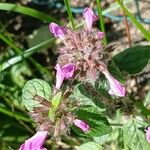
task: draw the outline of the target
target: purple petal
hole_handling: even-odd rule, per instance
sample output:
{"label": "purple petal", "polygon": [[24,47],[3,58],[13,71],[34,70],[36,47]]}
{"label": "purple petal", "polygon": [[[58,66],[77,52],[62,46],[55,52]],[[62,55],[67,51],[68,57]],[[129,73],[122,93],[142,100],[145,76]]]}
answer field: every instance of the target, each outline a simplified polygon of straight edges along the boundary
{"label": "purple petal", "polygon": [[98,38],[101,39],[104,37],[104,32],[100,32],[99,30],[98,34]]}
{"label": "purple petal", "polygon": [[90,128],[88,124],[84,121],[83,120],[75,119],[74,121],[74,125],[75,125],[80,128],[83,132],[88,132]]}
{"label": "purple petal", "polygon": [[149,128],[145,130],[146,132],[146,138],[149,144],[150,142],[150,127],[147,127]]}
{"label": "purple petal", "polygon": [[54,86],[58,89],[60,89],[61,85],[62,85],[63,81],[65,78],[64,73],[63,73],[59,64],[57,64],[55,68],[57,70],[56,75],[56,86]]}
{"label": "purple petal", "polygon": [[64,79],[67,79],[72,77],[74,73],[75,69],[75,65],[71,64],[67,64],[62,67],[61,68],[59,64],[57,64],[55,68],[57,70],[56,77],[56,86],[54,86],[58,89],[60,89],[60,88],[62,84]]}
{"label": "purple petal", "polygon": [[49,28],[50,32],[54,34],[55,37],[63,38],[65,34],[65,28],[60,26],[55,23],[54,24],[53,22],[49,24]]}
{"label": "purple petal", "polygon": [[107,71],[103,71],[103,72],[105,76],[108,80],[110,84],[110,87],[109,94],[118,96],[123,97],[125,96],[125,91],[126,93],[125,88],[122,84],[121,86],[121,83],[117,80]]}
{"label": "purple petal", "polygon": [[75,69],[75,65],[71,64],[67,64],[62,67],[62,71],[64,74],[65,75],[65,79],[71,78],[73,76]]}
{"label": "purple petal", "polygon": [[20,146],[19,150],[48,150],[46,148],[42,148],[43,145],[47,136],[48,132],[46,131],[38,131],[34,136],[29,139],[25,141],[25,143]]}
{"label": "purple petal", "polygon": [[83,12],[83,16],[84,16],[87,27],[87,30],[90,32],[92,30],[92,26],[94,21],[98,20],[98,16],[94,14],[94,13],[91,9],[87,7],[88,8],[85,8]]}

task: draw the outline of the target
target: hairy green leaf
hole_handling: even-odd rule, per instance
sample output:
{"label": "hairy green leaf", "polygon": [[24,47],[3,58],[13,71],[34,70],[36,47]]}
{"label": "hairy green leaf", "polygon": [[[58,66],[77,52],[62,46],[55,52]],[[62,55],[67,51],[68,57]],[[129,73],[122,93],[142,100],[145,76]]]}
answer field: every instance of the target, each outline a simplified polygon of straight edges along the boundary
{"label": "hairy green leaf", "polygon": [[73,98],[78,101],[79,101],[81,105],[90,105],[96,107],[98,109],[100,110],[98,111],[104,111],[105,109],[104,105],[101,103],[100,98],[101,98],[100,95],[97,97],[91,93],[93,92],[90,91],[90,89],[88,89],[82,84],[77,84],[74,88],[73,94],[71,95],[72,97]]}
{"label": "hairy green leaf", "polygon": [[57,108],[60,103],[62,95],[62,92],[61,91],[57,93],[52,99],[52,107],[56,108],[57,110]]}
{"label": "hairy green leaf", "polygon": [[77,150],[102,150],[103,148],[98,144],[94,142],[87,142],[89,143],[82,144],[82,145],[77,147]]}
{"label": "hairy green leaf", "polygon": [[131,121],[124,125],[123,129],[124,137],[124,141],[125,145],[131,149],[132,150],[148,150],[150,149],[150,145],[146,140],[146,136],[143,130],[144,130],[143,126],[141,124],[134,120]]}
{"label": "hairy green leaf", "polygon": [[111,132],[111,128],[107,120],[101,113],[97,108],[91,106],[88,106],[84,107],[80,107],[76,113],[75,112],[76,118],[80,119],[84,121],[90,126],[90,130],[86,133],[85,133],[78,128],[79,127],[73,126],[73,130],[81,136],[93,137],[94,136],[100,136],[105,135]]}
{"label": "hairy green leaf", "polygon": [[134,47],[133,47],[126,49],[122,52],[113,57],[113,60],[118,67],[121,71],[125,71],[129,73],[130,74],[135,74],[141,72],[148,63],[148,62],[150,58],[150,46],[136,46]]}
{"label": "hairy green leaf", "polygon": [[108,67],[108,69],[111,74],[112,75],[114,75],[112,76],[123,84],[125,83],[125,79],[123,75],[119,69],[118,68],[113,61],[109,63],[107,67]]}
{"label": "hairy green leaf", "polygon": [[110,94],[108,93],[109,89],[109,84],[106,78],[105,77],[101,77],[100,80],[99,79],[96,83],[95,81],[95,88],[99,94],[103,96],[104,97],[109,98],[107,99],[112,99]]}
{"label": "hairy green leaf", "polygon": [[146,106],[150,105],[150,89],[144,99],[143,104],[144,102],[144,106]]}
{"label": "hairy green leaf", "polygon": [[29,81],[25,84],[25,85],[22,91],[22,100],[24,104],[29,111],[32,111],[33,108],[38,106],[39,104],[39,102],[34,100],[34,97],[37,95],[42,97],[49,101],[51,96],[51,89],[48,83],[40,79],[33,79]]}
{"label": "hairy green leaf", "polygon": [[17,85],[22,88],[22,87],[25,83],[26,81],[24,76],[31,76],[32,74],[31,70],[30,69],[27,64],[28,63],[22,62],[20,63],[19,63],[15,65],[12,66],[11,71],[11,77],[14,83],[16,83],[16,85]]}

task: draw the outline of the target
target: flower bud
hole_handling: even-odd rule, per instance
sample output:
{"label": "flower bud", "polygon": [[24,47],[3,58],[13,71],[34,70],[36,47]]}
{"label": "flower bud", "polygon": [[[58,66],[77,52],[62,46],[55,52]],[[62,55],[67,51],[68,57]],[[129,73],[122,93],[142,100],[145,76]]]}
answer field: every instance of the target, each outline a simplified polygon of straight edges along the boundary
{"label": "flower bud", "polygon": [[74,121],[74,125],[78,127],[84,132],[88,132],[90,127],[89,126],[85,121],[79,119],[75,119]]}

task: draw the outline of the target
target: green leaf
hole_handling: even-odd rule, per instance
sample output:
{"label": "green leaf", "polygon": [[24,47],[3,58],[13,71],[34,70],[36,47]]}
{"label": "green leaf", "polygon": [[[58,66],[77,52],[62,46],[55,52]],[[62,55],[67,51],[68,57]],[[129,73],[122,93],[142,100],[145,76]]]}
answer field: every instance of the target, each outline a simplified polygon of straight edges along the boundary
{"label": "green leaf", "polygon": [[80,102],[81,105],[90,105],[95,107],[101,111],[103,112],[105,109],[104,105],[100,102],[100,96],[98,95],[99,97],[98,98],[94,95],[92,95],[90,91],[82,84],[78,84],[74,87],[73,94],[71,96],[72,98]]}
{"label": "green leaf", "polygon": [[150,58],[150,46],[137,46],[133,47],[126,49],[122,52],[113,57],[113,60],[118,67],[120,71],[125,71],[129,73],[130,74],[135,74],[141,72],[147,64]]}
{"label": "green leaf", "polygon": [[94,142],[87,142],[89,143],[82,144],[82,145],[77,147],[77,150],[103,150],[103,148],[98,144]]}
{"label": "green leaf", "polygon": [[91,137],[96,136],[100,136],[105,135],[111,132],[111,128],[107,120],[103,115],[102,117],[102,113],[96,108],[91,106],[88,106],[84,107],[80,107],[75,114],[77,116],[75,117],[84,121],[90,126],[90,130],[86,133],[85,133],[79,128],[74,125],[73,126],[73,130],[81,136]]}
{"label": "green leaf", "polygon": [[146,140],[146,136],[144,132],[142,131],[144,131],[144,127],[141,125],[142,124],[134,120],[131,121],[124,125],[123,130],[124,137],[122,138],[124,138],[124,142],[126,146],[130,148],[132,150],[148,150],[150,149],[150,145]]}
{"label": "green leaf", "polygon": [[143,104],[144,102],[144,106],[146,106],[150,105],[150,89],[144,99]]}
{"label": "green leaf", "polygon": [[26,81],[24,76],[26,76],[30,77],[32,74],[31,70],[30,69],[27,65],[28,64],[24,62],[20,62],[22,63],[17,64],[13,66],[12,65],[11,72],[11,77],[14,83],[20,87],[22,88]]}
{"label": "green leaf", "polygon": [[102,145],[103,144],[108,141],[108,138],[110,141],[111,134],[107,134],[99,137],[93,137],[94,141],[97,143]]}
{"label": "green leaf", "polygon": [[37,33],[36,34],[32,34],[32,36],[29,35],[27,38],[27,41],[29,45],[29,47],[34,47],[32,46],[38,45],[38,44],[53,38],[53,35],[49,32],[47,31],[49,31],[48,26],[49,25],[42,25],[42,27],[38,28],[33,31],[33,33]]}
{"label": "green leaf", "polygon": [[143,102],[139,101],[137,101],[136,104],[136,106],[140,112],[140,114],[141,114],[147,117],[150,116],[150,112],[149,109],[145,108],[147,107],[143,105]]}
{"label": "green leaf", "polygon": [[61,91],[57,93],[52,99],[52,107],[57,109],[57,108],[60,103],[62,96],[62,92]]}
{"label": "green leaf", "polygon": [[51,89],[48,83],[40,79],[33,79],[29,81],[28,81],[25,85],[22,91],[22,100],[24,104],[29,111],[32,111],[32,108],[37,107],[39,104],[39,102],[34,100],[34,96],[37,95],[42,97],[49,101],[50,101],[51,93]]}
{"label": "green leaf", "polygon": [[61,101],[62,96],[62,92],[61,91],[57,93],[52,99],[51,104],[52,102],[52,107],[50,108],[49,113],[48,115],[50,120],[53,121],[55,120],[55,112],[56,112],[59,105]]}
{"label": "green leaf", "polygon": [[14,11],[15,12],[27,15],[38,19],[44,22],[49,22],[47,23],[53,22],[60,23],[59,21],[51,17],[50,16],[39,11],[28,7],[22,6],[16,4],[6,3],[0,3],[0,10]]}
{"label": "green leaf", "polygon": [[111,75],[114,75],[112,76],[123,84],[125,83],[125,79],[123,75],[117,67],[113,61],[111,61],[108,65],[107,67],[109,72],[110,72]]}
{"label": "green leaf", "polygon": [[52,107],[51,107],[48,114],[49,119],[53,122],[54,122],[55,118],[55,116],[56,108]]}
{"label": "green leaf", "polygon": [[95,88],[99,94],[109,99],[112,99],[111,95],[108,93],[109,89],[109,84],[106,78],[104,76],[100,78],[101,79],[96,82],[95,83]]}

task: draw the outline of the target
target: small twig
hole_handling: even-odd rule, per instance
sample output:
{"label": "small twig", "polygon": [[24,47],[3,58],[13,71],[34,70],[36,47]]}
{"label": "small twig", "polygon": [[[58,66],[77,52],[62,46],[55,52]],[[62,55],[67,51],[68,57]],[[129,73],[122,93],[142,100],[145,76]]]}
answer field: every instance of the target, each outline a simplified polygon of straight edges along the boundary
{"label": "small twig", "polygon": [[131,38],[129,26],[125,12],[123,10],[123,16],[126,30],[126,32],[128,39],[129,47],[131,47]]}

